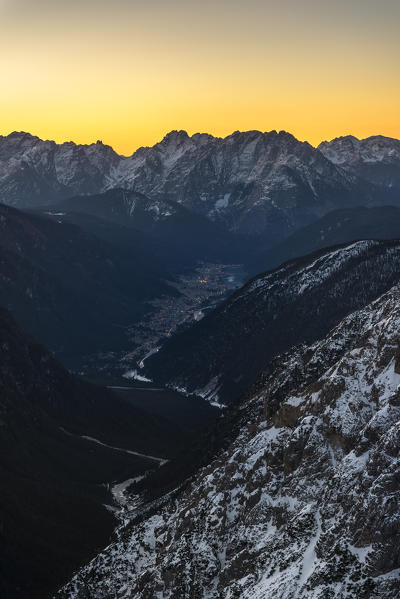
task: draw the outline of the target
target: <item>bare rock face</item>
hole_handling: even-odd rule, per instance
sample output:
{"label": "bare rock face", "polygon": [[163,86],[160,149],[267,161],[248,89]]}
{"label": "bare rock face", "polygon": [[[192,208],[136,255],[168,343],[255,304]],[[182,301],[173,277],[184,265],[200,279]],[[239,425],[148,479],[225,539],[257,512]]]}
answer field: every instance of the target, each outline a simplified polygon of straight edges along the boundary
{"label": "bare rock face", "polygon": [[15,132],[7,136],[0,136],[0,202],[21,207],[33,207],[38,205],[55,203],[62,198],[77,194],[95,193],[106,185],[111,172],[117,165],[120,159],[111,147],[104,145],[100,142],[89,145],[78,145],[72,142],[67,142],[59,145],[52,141],[44,141],[28,133],[20,132]]}
{"label": "bare rock face", "polygon": [[348,316],[321,341],[295,348],[277,358],[269,365],[242,404],[240,432],[226,449],[175,495],[131,520],[118,530],[118,539],[86,567],[57,595],[58,599],[142,598],[277,599],[317,599],[336,598],[395,599],[400,597],[400,400],[400,377],[397,366],[400,335],[400,285],[396,286],[366,307]]}
{"label": "bare rock face", "polygon": [[188,136],[184,131],[173,131],[166,136],[163,141],[151,148],[142,148],[123,163],[117,180],[118,184],[143,193],[154,199],[165,197],[176,201],[192,211],[224,225],[230,230],[242,233],[258,233],[273,230],[281,233],[293,227],[294,221],[309,222],[315,215],[324,213],[334,206],[347,204],[355,200],[355,179],[327,160],[323,154],[308,144],[300,142],[288,133],[275,131],[264,133],[258,131],[236,132],[223,139],[205,135]]}

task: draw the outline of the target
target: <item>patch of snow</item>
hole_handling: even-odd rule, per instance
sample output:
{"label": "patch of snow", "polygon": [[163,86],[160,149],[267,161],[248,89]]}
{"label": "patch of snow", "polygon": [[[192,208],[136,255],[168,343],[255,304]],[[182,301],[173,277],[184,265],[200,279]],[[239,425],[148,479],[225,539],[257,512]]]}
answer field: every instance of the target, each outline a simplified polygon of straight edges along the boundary
{"label": "patch of snow", "polygon": [[129,380],[136,380],[142,382],[153,382],[152,379],[148,378],[143,375],[138,374],[137,370],[130,370],[128,371],[122,375],[123,377]]}

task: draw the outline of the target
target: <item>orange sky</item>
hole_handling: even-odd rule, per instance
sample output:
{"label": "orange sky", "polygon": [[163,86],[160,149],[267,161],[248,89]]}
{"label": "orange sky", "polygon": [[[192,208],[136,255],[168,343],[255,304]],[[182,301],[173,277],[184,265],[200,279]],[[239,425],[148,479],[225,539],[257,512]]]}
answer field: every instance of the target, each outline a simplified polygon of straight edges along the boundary
{"label": "orange sky", "polygon": [[400,138],[400,2],[396,0],[246,0],[193,1],[187,0],[0,0],[0,135],[16,130],[25,130],[44,138],[88,143],[101,139],[122,153],[129,154],[139,146],[154,144],[170,129],[185,129],[190,133],[206,131],[216,135],[226,135],[237,129],[286,130],[316,145],[321,140],[351,133],[362,138],[377,133]]}

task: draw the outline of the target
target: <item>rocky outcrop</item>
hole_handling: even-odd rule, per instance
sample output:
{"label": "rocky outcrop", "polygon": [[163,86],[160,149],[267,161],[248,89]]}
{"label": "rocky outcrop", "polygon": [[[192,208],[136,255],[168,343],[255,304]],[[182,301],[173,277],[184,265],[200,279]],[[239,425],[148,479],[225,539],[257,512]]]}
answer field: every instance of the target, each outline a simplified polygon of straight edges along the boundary
{"label": "rocky outcrop", "polygon": [[14,132],[7,136],[0,136],[0,201],[22,207],[31,207],[48,203],[53,203],[63,197],[78,194],[95,193],[106,185],[111,172],[120,163],[120,158],[111,147],[103,145],[100,141],[90,145],[79,145],[72,142],[66,142],[59,145],[52,141],[44,140],[23,132]]}
{"label": "rocky outcrop", "polygon": [[358,176],[369,182],[394,191],[393,198],[397,197],[400,189],[400,141],[395,139],[378,135],[360,140],[353,136],[347,136],[336,138],[331,141],[321,143],[318,148],[332,163],[342,167],[350,174]]}

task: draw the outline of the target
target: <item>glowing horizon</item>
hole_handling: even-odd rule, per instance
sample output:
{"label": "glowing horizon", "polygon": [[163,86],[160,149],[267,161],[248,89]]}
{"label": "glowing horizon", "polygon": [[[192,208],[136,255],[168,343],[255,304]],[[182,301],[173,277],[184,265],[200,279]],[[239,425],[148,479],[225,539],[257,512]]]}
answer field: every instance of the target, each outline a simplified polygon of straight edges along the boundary
{"label": "glowing horizon", "polygon": [[44,139],[90,143],[100,139],[121,154],[130,156],[139,146],[152,146],[171,130],[186,130],[190,135],[201,131],[223,138],[237,130],[285,130],[315,146],[322,141],[349,134],[362,138],[377,135],[400,138],[400,79],[399,75],[400,43],[398,33],[400,21],[400,3],[396,0],[282,0],[278,3],[267,0],[223,0],[219,2],[186,0],[21,0],[0,0],[0,66],[1,82],[0,105],[0,135],[23,130]]}

